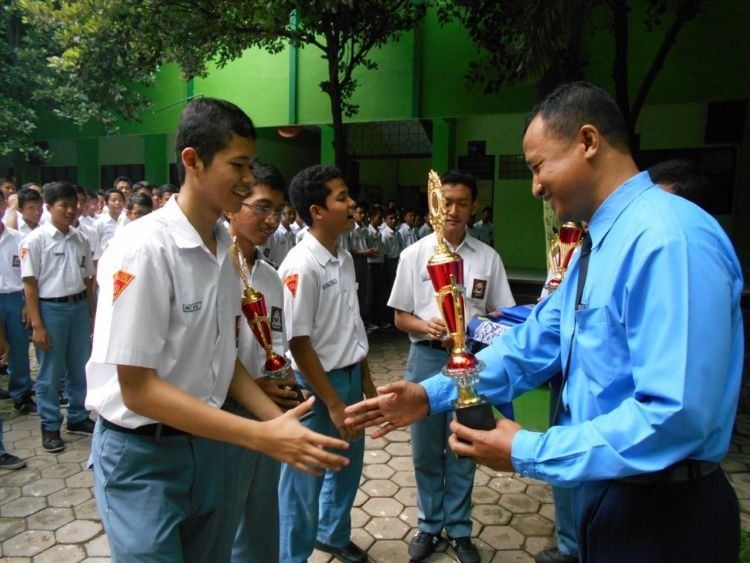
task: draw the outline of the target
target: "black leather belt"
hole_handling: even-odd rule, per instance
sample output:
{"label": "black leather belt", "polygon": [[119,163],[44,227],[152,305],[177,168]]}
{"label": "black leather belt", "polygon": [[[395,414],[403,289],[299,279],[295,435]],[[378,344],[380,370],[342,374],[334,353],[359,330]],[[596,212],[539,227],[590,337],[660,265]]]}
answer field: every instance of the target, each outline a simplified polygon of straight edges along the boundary
{"label": "black leather belt", "polygon": [[690,481],[709,475],[719,468],[719,463],[715,462],[698,460],[692,460],[688,459],[677,463],[660,471],[644,474],[635,475],[619,479],[622,482],[636,484],[653,484],[676,483],[682,483]]}
{"label": "black leather belt", "polygon": [[77,294],[62,297],[48,298],[39,298],[40,301],[60,303],[77,303],[85,299],[86,299],[86,290],[84,290]]}
{"label": "black leather belt", "polygon": [[115,431],[128,434],[132,434],[151,437],[164,436],[189,436],[190,434],[184,431],[159,423],[148,424],[135,428],[128,428],[120,426],[105,419],[100,417],[102,423],[105,428]]}
{"label": "black leather belt", "polygon": [[445,348],[441,341],[434,340],[422,340],[415,343],[418,345],[423,346],[431,349],[438,350],[448,353]]}

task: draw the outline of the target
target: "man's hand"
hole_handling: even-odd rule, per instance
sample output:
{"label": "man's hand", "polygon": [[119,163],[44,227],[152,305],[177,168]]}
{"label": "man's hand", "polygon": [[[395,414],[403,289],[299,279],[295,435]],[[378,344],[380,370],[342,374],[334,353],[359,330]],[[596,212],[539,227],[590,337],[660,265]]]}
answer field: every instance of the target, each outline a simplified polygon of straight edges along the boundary
{"label": "man's hand", "polygon": [[447,328],[443,320],[434,316],[433,318],[423,321],[423,332],[430,340],[443,340],[448,334]]}
{"label": "man's hand", "polygon": [[393,430],[409,425],[424,418],[429,415],[429,402],[426,392],[422,386],[411,382],[400,381],[377,388],[379,396],[371,399],[367,399],[347,407],[345,411],[348,416],[344,422],[355,428],[360,429],[375,426],[382,426],[370,436],[375,439],[384,436]]}
{"label": "man's hand", "polygon": [[43,325],[39,325],[38,327],[33,328],[32,335],[32,341],[35,347],[40,350],[44,351],[48,351],[51,347],[52,344],[51,339],[48,333]]}
{"label": "man's hand", "polygon": [[453,433],[449,438],[449,445],[455,454],[462,457],[469,457],[477,464],[486,466],[498,471],[506,471],[511,472],[515,471],[511,462],[511,449],[514,436],[522,427],[509,419],[497,419],[496,428],[489,431],[476,430],[465,426],[454,420],[449,425]]}
{"label": "man's hand", "polygon": [[361,429],[356,428],[346,422],[345,405],[344,403],[339,403],[329,408],[329,414],[334,424],[338,430],[342,438],[348,441],[351,441],[360,437],[362,433]]}
{"label": "man's hand", "polygon": [[375,248],[369,248],[364,252],[365,256],[370,257],[376,257],[379,253],[377,249]]}
{"label": "man's hand", "polygon": [[297,407],[300,403],[296,399],[297,396],[295,392],[287,389],[296,383],[290,378],[280,380],[267,377],[262,377],[255,380],[258,385],[269,398],[280,407],[285,410]]}
{"label": "man's hand", "polygon": [[24,325],[29,330],[32,326],[32,324],[30,316],[28,315],[28,311],[27,306],[23,306],[22,310],[21,311],[21,320]]}
{"label": "man's hand", "polygon": [[349,447],[347,442],[311,431],[299,422],[300,417],[310,410],[315,399],[312,397],[308,400],[277,418],[260,423],[265,427],[261,433],[261,438],[257,449],[280,461],[288,464],[301,472],[317,475],[322,475],[325,469],[338,471],[349,463],[348,458],[325,451],[325,447],[343,450]]}
{"label": "man's hand", "polygon": [[3,337],[0,341],[0,363],[7,363],[8,358],[10,353],[10,346],[7,340]]}

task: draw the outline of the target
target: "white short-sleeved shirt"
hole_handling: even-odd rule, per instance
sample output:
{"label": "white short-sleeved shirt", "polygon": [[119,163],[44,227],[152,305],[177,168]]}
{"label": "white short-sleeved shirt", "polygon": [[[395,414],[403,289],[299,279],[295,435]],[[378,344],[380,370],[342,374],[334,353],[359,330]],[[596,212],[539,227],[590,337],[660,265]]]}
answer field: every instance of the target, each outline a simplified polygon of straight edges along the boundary
{"label": "white short-sleeved shirt", "polygon": [[121,426],[132,428],[155,422],[130,410],[124,405],[118,380],[117,365],[129,365],[155,369],[159,377],[216,408],[223,405],[234,372],[241,317],[240,302],[241,282],[229,252],[231,240],[225,227],[218,221],[214,229],[217,240],[216,257],[210,252],[177,203],[177,198],[171,198],[163,208],[126,227],[127,236],[115,237],[99,263],[98,280],[100,285],[92,354],[87,366],[87,390],[86,407],[97,411],[105,418]]}
{"label": "white short-sleeved shirt", "polygon": [[115,230],[118,224],[117,220],[112,218],[108,210],[105,210],[94,223],[94,228],[96,232],[98,241],[98,246],[94,252],[94,257],[97,261],[100,259],[104,251],[108,246],[115,233]]}
{"label": "white short-sleeved shirt", "polygon": [[472,225],[475,233],[475,237],[486,244],[491,245],[493,244],[494,225],[491,223],[485,223],[481,220]]}
{"label": "white short-sleeved shirt", "polygon": [[367,263],[370,264],[384,263],[383,242],[381,238],[381,233],[380,228],[377,228],[370,224],[367,229],[368,248],[374,248],[379,252],[374,256],[367,256]]}
{"label": "white short-sleeved shirt", "polygon": [[[284,285],[284,318],[288,338],[307,335],[326,372],[351,365],[365,359],[369,349],[367,337],[359,308],[353,259],[348,251],[338,249],[336,258],[310,233],[290,251],[280,268],[278,274]],[[293,368],[298,371],[298,366],[292,357]]]}
{"label": "white short-sleeved shirt", "polygon": [[405,248],[416,242],[417,240],[416,230],[412,227],[411,227],[406,223],[402,223],[398,228],[398,232],[401,237],[403,248]]}
{"label": "white short-sleeved shirt", "polygon": [[[502,306],[511,306],[515,304],[501,259],[494,249],[467,234],[461,244],[455,249],[448,243],[451,249],[462,257],[463,262],[465,294],[464,295],[466,324],[476,315],[484,314]],[[410,313],[424,320],[441,317],[435,297],[435,292],[427,270],[427,264],[434,252],[437,237],[433,233],[407,248],[402,253],[388,306]],[[410,334],[411,341],[416,342],[425,338],[421,335]]]}
{"label": "white short-sleeved shirt", "polygon": [[90,216],[81,215],[79,218],[79,224],[92,228],[95,222],[95,218]]}
{"label": "white short-sleeved shirt", "polygon": [[96,230],[94,228],[87,224],[82,223],[79,218],[79,224],[77,228],[87,239],[92,253],[92,260],[98,246],[98,238]]}
{"label": "white short-sleeved shirt", "polygon": [[280,224],[277,229],[264,246],[261,252],[264,259],[270,261],[276,268],[281,264],[288,253],[295,244],[295,235]]}
{"label": "white short-sleeved shirt", "polygon": [[384,258],[391,259],[398,259],[401,252],[404,247],[404,244],[399,232],[395,231],[386,225],[386,226],[381,232],[381,238],[383,246],[382,251]]}
{"label": "white short-sleeved shirt", "polygon": [[78,229],[71,227],[65,235],[50,221],[39,227],[21,240],[19,252],[22,278],[31,277],[37,278],[40,298],[57,298],[78,294],[86,288],[84,280],[92,277],[94,273],[91,251],[88,240]]}
{"label": "white short-sleeved shirt", "polygon": [[425,223],[417,230],[417,234],[418,240],[422,240],[421,239],[426,237],[433,232],[431,227],[429,224]]}
{"label": "white short-sleeved shirt", "polygon": [[298,229],[295,233],[295,244],[299,244],[300,242],[305,236],[309,230],[309,227],[305,225],[304,227]]}
{"label": "white short-sleeved shirt", "polygon": [[[30,226],[27,223],[23,218],[19,212],[17,215],[17,219],[18,231],[24,236],[30,234],[34,229]],[[41,220],[37,227],[42,226]]]}
{"label": "white short-sleeved shirt", "polygon": [[[250,285],[264,295],[271,332],[272,347],[277,354],[286,355],[288,350],[287,339],[284,329],[283,306],[283,286],[276,270],[266,262],[256,259],[255,263],[250,276]],[[265,350],[252,332],[244,316],[240,323],[240,335],[238,357],[253,378],[263,377],[262,370],[266,359]]]}
{"label": "white short-sleeved shirt", "polygon": [[366,252],[370,248],[368,245],[368,226],[364,225],[355,224],[355,226],[353,230],[349,232],[349,247],[350,251],[361,252]]}
{"label": "white short-sleeved shirt", "polygon": [[19,231],[4,227],[0,239],[0,294],[4,294],[16,292],[23,290],[23,283],[21,275],[19,252],[19,247],[23,236]]}

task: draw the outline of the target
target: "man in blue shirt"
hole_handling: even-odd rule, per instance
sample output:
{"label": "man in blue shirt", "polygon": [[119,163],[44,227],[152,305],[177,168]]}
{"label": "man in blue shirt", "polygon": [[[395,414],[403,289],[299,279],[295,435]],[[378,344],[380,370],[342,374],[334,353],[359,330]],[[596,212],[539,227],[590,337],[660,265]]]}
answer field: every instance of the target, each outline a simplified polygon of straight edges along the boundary
{"label": "man in blue shirt", "polygon": [[[557,424],[544,433],[526,431],[510,420],[499,420],[495,429],[484,433],[452,422],[450,444],[454,452],[496,469],[517,472],[561,486],[573,487],[579,552],[582,561],[737,561],[739,550],[739,514],[736,495],[718,465],[728,449],[738,399],[743,359],[743,330],[739,303],[743,283],[739,263],[726,235],[716,221],[693,204],[656,187],[646,173],[639,173],[629,151],[624,121],[612,99],[602,89],[580,82],[561,86],[534,109],[528,121],[523,142],[525,156],[532,173],[532,194],[549,202],[561,220],[589,220],[589,236],[559,290],[538,305],[526,323],[510,330],[477,355],[487,364],[478,388],[493,403],[507,402],[562,371],[564,380]],[[372,436],[376,438],[429,414],[451,409],[458,392],[447,377],[438,375],[420,384],[398,382],[379,389],[380,396],[349,408],[347,423],[363,426],[384,425]]]}

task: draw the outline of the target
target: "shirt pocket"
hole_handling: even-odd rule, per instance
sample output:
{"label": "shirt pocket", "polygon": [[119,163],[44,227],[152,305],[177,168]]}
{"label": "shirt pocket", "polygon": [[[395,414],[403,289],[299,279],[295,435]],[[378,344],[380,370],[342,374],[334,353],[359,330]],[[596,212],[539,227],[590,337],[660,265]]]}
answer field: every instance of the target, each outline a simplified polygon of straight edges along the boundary
{"label": "shirt pocket", "polygon": [[621,375],[625,351],[621,348],[625,347],[624,329],[611,313],[607,307],[600,307],[589,309],[583,309],[576,312],[576,329],[573,364],[591,381],[602,391],[612,384],[615,379]]}

